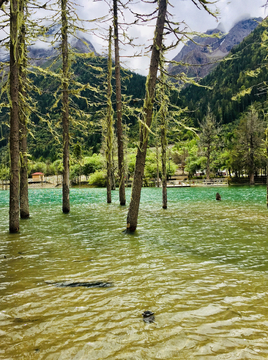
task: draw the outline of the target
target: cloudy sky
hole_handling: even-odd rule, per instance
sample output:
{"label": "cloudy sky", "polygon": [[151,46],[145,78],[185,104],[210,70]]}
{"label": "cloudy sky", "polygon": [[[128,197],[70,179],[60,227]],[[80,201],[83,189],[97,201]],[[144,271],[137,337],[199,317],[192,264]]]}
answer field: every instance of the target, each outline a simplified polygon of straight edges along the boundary
{"label": "cloudy sky", "polygon": [[[263,6],[266,0],[218,0],[216,4],[210,6],[210,9],[214,11],[218,10],[219,14],[217,19],[210,15],[204,10],[200,10],[195,6],[191,0],[170,0],[173,7],[169,6],[169,11],[172,15],[172,20],[179,22],[184,21],[192,31],[196,31],[205,32],[206,30],[216,28],[220,24],[227,32],[237,21],[251,17],[264,17],[268,15],[268,11]],[[123,47],[121,49],[122,60],[125,65],[135,71],[144,75],[148,74],[149,56],[133,58],[133,54],[151,45],[154,29],[153,24],[144,26],[128,26],[127,33],[134,38],[136,43],[142,46],[139,48],[133,48],[129,46]],[[109,10],[108,4],[103,1],[97,0],[81,0],[76,2],[81,5],[78,9],[79,15],[83,18],[93,19],[106,14]],[[91,33],[89,37],[94,46],[99,53],[106,53],[106,41]],[[133,8],[141,13],[149,13],[155,5],[150,5],[137,1]],[[96,26],[92,24],[88,27],[95,27],[97,35],[99,30],[104,30],[107,24],[100,24]],[[171,59],[179,52],[180,47],[168,53],[168,58]],[[130,13],[124,13],[128,22],[131,18]]]}
{"label": "cloudy sky", "polygon": [[[170,18],[175,22],[183,22],[188,25],[188,30],[191,31],[205,32],[209,29],[217,28],[218,26],[228,32],[235,23],[243,19],[254,17],[267,17],[268,11],[263,6],[267,0],[210,0],[216,3],[209,6],[213,12],[219,12],[216,19],[204,10],[200,10],[193,4],[192,0],[169,0],[173,7],[169,5]],[[125,46],[121,45],[120,53],[122,65],[140,74],[147,75],[149,64],[149,55],[146,51],[152,43],[154,28],[153,23],[141,26],[135,25],[131,25],[125,28],[126,33],[133,39],[135,44],[140,45],[137,47]],[[104,16],[109,14],[109,5],[113,0],[76,0],[76,10],[80,18],[90,20]],[[86,37],[90,40],[98,53],[103,54],[107,54],[107,39],[102,38],[108,34],[108,26],[112,25],[112,21],[105,21],[101,23],[92,22],[84,23],[83,27],[89,29]],[[155,8],[157,4],[152,4],[144,3],[140,0],[132,0],[132,9],[137,12],[142,13],[151,13]],[[176,56],[183,44],[182,42],[179,47],[167,54],[167,56],[170,60]],[[130,22],[133,18],[129,11],[124,11],[125,21]],[[141,51],[144,55],[136,58],[134,54]],[[167,43],[171,41],[171,39],[167,39]],[[46,12],[43,17],[47,17]]]}

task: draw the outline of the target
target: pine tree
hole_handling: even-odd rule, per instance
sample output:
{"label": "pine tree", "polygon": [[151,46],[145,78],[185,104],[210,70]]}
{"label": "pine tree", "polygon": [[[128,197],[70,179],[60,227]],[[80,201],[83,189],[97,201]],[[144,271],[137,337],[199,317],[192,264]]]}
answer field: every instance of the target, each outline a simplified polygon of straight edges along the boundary
{"label": "pine tree", "polygon": [[112,95],[112,87],[111,83],[112,77],[112,52],[111,48],[112,40],[112,26],[109,29],[109,43],[108,60],[107,83],[107,107],[106,128],[106,151],[107,173],[107,204],[112,202],[111,196],[112,182],[112,163],[113,141],[113,120]]}
{"label": "pine tree", "polygon": [[122,124],[122,107],[121,84],[120,70],[119,49],[119,42],[118,21],[118,17],[117,0],[113,0],[113,11],[114,33],[115,60],[115,69],[116,91],[116,104],[117,126],[117,130],[118,152],[118,161],[119,183],[119,195],[120,205],[126,205],[125,192],[125,177],[124,154],[124,146]]}
{"label": "pine tree", "polygon": [[14,0],[10,0],[10,73],[9,77],[10,85],[10,99],[11,103],[10,116],[10,190],[9,217],[9,232],[14,233],[19,232],[19,174],[20,170],[19,139],[19,60],[18,56],[19,52],[19,41],[18,37],[19,31],[19,25],[22,20],[20,1]]}
{"label": "pine tree", "polygon": [[19,81],[20,103],[19,115],[20,117],[20,156],[21,160],[20,173],[20,218],[29,218],[29,210],[28,187],[28,168],[27,164],[28,160],[27,153],[27,117],[26,115],[27,109],[24,103],[25,102],[27,81],[26,74],[27,61],[26,52],[26,36],[25,13],[25,0],[20,0],[20,12],[23,16],[23,20],[20,25],[19,46],[19,55],[20,59],[19,72]]}
{"label": "pine tree", "polygon": [[140,201],[141,190],[142,186],[144,171],[147,148],[149,132],[152,120],[153,109],[153,105],[155,97],[155,90],[157,77],[157,73],[160,59],[160,53],[162,49],[163,36],[167,6],[167,0],[159,0],[158,13],[152,48],[151,58],[149,72],[146,83],[146,93],[143,108],[143,117],[140,126],[139,146],[137,150],[135,170],[134,175],[131,198],[130,204],[127,217],[127,232],[133,232],[136,230],[137,224]]}
{"label": "pine tree", "polygon": [[62,84],[63,88],[62,101],[62,118],[63,140],[63,173],[62,196],[63,196],[62,203],[62,209],[63,213],[70,213],[69,184],[69,96],[68,92],[69,74],[69,62],[68,39],[68,34],[67,3],[68,0],[61,0],[61,21],[62,51]]}

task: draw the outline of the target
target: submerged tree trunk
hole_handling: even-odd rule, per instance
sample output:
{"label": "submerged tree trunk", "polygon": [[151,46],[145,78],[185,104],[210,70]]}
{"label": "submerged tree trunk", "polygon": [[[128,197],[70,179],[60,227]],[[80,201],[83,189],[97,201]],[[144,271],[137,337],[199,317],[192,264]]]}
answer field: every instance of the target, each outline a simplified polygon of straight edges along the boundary
{"label": "submerged tree trunk", "polygon": [[254,136],[250,135],[250,147],[249,164],[250,164],[249,169],[249,175],[250,185],[255,185],[254,175],[255,169],[254,154],[255,156],[254,151],[253,137]]}
{"label": "submerged tree trunk", "polygon": [[160,57],[160,53],[162,50],[163,33],[167,8],[167,0],[159,0],[159,5],[157,21],[154,36],[154,40],[152,50],[149,73],[146,83],[146,93],[143,108],[143,122],[140,126],[140,130],[139,145],[137,150],[136,161],[133,183],[130,206],[129,207],[127,218],[127,231],[132,232],[136,231],[139,208],[141,191],[143,179],[149,132],[149,130],[152,121],[153,105],[155,97],[155,90],[157,74]]}
{"label": "submerged tree trunk", "polygon": [[[21,162],[20,173],[20,218],[28,218],[29,216],[28,186],[28,171],[27,164],[28,160],[27,155],[27,133],[28,135],[27,127],[26,110],[25,106],[21,100],[20,103],[20,111],[19,115],[20,121],[20,158]],[[19,47],[20,64],[19,71],[20,82],[19,86],[19,90],[22,97],[25,98],[26,94],[26,68],[27,64],[26,51],[25,36],[26,34],[25,25],[23,21],[20,28]],[[20,11],[24,16],[24,0],[21,0],[20,5]]]}
{"label": "submerged tree trunk", "polygon": [[62,22],[61,26],[62,42],[62,59],[63,85],[62,108],[62,116],[63,138],[63,171],[62,194],[63,198],[62,209],[63,213],[70,213],[69,187],[69,106],[68,85],[69,69],[68,48],[67,29],[68,31],[67,10],[67,0],[61,0],[61,18]]}
{"label": "submerged tree trunk", "polygon": [[[166,93],[167,89],[165,76],[163,71],[161,71],[161,78],[161,82],[159,91],[160,95],[159,97],[160,101],[160,109],[159,111],[160,115],[161,137],[161,150],[162,170],[162,208],[167,210],[167,170],[166,166],[167,158],[167,116],[168,110],[167,95]],[[161,70],[164,65],[163,56],[161,56]]]}
{"label": "submerged tree trunk", "polygon": [[209,180],[210,180],[210,147],[209,145],[207,151],[207,155],[206,170],[206,179]]}
{"label": "submerged tree trunk", "polygon": [[266,195],[267,209],[268,207],[268,146],[266,149],[266,157],[267,155],[266,164]]}
{"label": "submerged tree trunk", "polygon": [[119,183],[119,195],[120,205],[126,205],[125,192],[125,180],[124,157],[124,146],[122,124],[122,108],[121,85],[120,69],[119,50],[119,46],[118,23],[118,17],[117,4],[117,0],[113,0],[114,24],[114,36],[115,58],[115,69],[116,91],[116,103],[117,125],[118,152],[118,161]]}
{"label": "submerged tree trunk", "polygon": [[19,10],[19,2],[16,0],[11,0],[10,3],[10,99],[11,103],[10,114],[10,185],[9,220],[9,230],[11,233],[15,233],[19,231],[19,176],[20,168],[19,145],[19,73],[18,50],[18,36]]}
{"label": "submerged tree trunk", "polygon": [[159,170],[159,155],[158,142],[158,138],[156,141],[156,156],[157,170],[157,174],[156,183],[157,187],[160,187],[160,183]]}
{"label": "submerged tree trunk", "polygon": [[112,53],[111,49],[112,37],[112,26],[109,29],[109,41],[108,60],[107,83],[107,109],[106,132],[106,151],[107,173],[107,204],[112,202],[111,196],[112,182],[112,162],[113,140],[113,123],[112,119],[113,115],[112,102],[112,87],[111,83],[112,77]]}
{"label": "submerged tree trunk", "polygon": [[167,176],[166,163],[167,159],[166,152],[167,143],[166,138],[166,128],[164,125],[161,129],[161,138],[162,158],[162,205],[163,209],[167,209]]}

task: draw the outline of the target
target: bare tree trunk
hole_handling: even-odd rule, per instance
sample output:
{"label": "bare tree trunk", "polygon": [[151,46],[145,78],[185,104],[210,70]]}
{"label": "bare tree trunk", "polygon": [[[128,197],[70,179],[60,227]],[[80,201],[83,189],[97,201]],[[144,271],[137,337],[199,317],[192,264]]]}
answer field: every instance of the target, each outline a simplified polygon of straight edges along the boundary
{"label": "bare tree trunk", "polygon": [[159,170],[159,153],[158,144],[158,140],[157,138],[156,145],[156,154],[157,170],[157,187],[161,186],[160,185]]}
{"label": "bare tree trunk", "polygon": [[[27,155],[27,133],[26,116],[25,112],[27,111],[23,103],[20,103],[20,114],[19,112],[20,120],[20,155],[21,159],[20,176],[20,218],[29,218],[29,212],[28,189],[28,171],[27,164],[28,160]],[[26,95],[26,69],[27,63],[26,52],[25,35],[26,37],[25,25],[26,24],[22,23],[20,30],[19,46],[20,62],[19,72],[20,80],[19,91],[24,98]],[[20,5],[20,10],[24,17],[24,0],[21,0]]]}
{"label": "bare tree trunk", "polygon": [[[266,161],[266,196],[267,208],[268,206],[268,146],[266,149],[267,158]],[[267,134],[266,137],[267,139]]]}
{"label": "bare tree trunk", "polygon": [[166,152],[167,148],[166,129],[166,118],[164,113],[162,113],[161,115],[160,113],[161,121],[161,149],[162,169],[162,207],[163,209],[167,209],[167,172],[166,165],[167,157]]}
{"label": "bare tree trunk", "polygon": [[163,209],[167,209],[167,176],[166,163],[167,159],[166,152],[166,145],[167,147],[166,140],[166,129],[164,126],[161,130],[161,137],[162,157],[162,205]]}
{"label": "bare tree trunk", "polygon": [[255,185],[254,173],[250,173],[249,175],[250,185]]}
{"label": "bare tree trunk", "polygon": [[139,208],[141,191],[143,179],[149,132],[149,129],[152,121],[153,105],[155,97],[155,90],[158,67],[160,58],[160,54],[162,47],[163,33],[167,8],[167,0],[159,0],[159,5],[157,21],[154,36],[154,40],[152,50],[149,73],[146,83],[146,93],[143,108],[143,118],[144,124],[141,123],[140,130],[139,146],[137,150],[136,161],[133,183],[130,206],[129,207],[127,218],[127,231],[132,232],[136,231]]}
{"label": "bare tree trunk", "polygon": [[254,174],[255,169],[254,158],[254,152],[253,147],[254,149],[253,141],[253,137],[251,134],[250,139],[250,164],[249,175],[250,185],[255,185]]}
{"label": "bare tree trunk", "polygon": [[69,68],[68,51],[68,46],[67,31],[68,27],[67,14],[67,0],[61,0],[61,14],[62,24],[61,28],[62,40],[62,59],[63,81],[63,86],[62,109],[62,116],[63,138],[63,177],[62,190],[63,200],[62,209],[63,213],[70,213],[69,187],[69,108],[68,85]]}
{"label": "bare tree trunk", "polygon": [[106,132],[107,130],[106,141],[106,150],[107,172],[107,204],[112,202],[111,196],[112,180],[112,162],[113,140],[113,126],[112,115],[113,117],[112,110],[112,87],[111,83],[112,77],[112,52],[111,48],[112,38],[112,26],[109,29],[109,42],[108,59],[107,92],[107,121],[106,125],[107,127]]}
{"label": "bare tree trunk", "polygon": [[[167,209],[167,170],[166,166],[167,158],[167,118],[168,106],[166,98],[165,76],[162,70],[161,73],[161,83],[159,91],[160,93],[159,99],[160,97],[160,111],[159,109],[160,116],[161,138],[161,150],[162,172],[162,207],[163,209]],[[162,55],[160,61],[161,61],[161,71],[164,66],[163,55]]]}
{"label": "bare tree trunk", "polygon": [[206,179],[209,180],[210,178],[210,149],[208,146],[207,152],[207,156],[206,171]]}
{"label": "bare tree trunk", "polygon": [[10,118],[10,162],[11,160],[10,169],[10,192],[9,215],[9,230],[11,233],[15,233],[19,231],[19,177],[20,167],[19,144],[19,73],[18,50],[18,38],[19,2],[16,0],[11,0],[10,3],[10,97],[11,101]]}
{"label": "bare tree trunk", "polygon": [[118,22],[117,0],[113,0],[114,24],[114,35],[115,57],[115,69],[116,91],[116,103],[117,125],[118,152],[118,161],[119,183],[119,195],[120,205],[126,205],[125,192],[125,180],[124,157],[124,146],[122,124],[122,108],[121,85],[120,69],[119,48]]}

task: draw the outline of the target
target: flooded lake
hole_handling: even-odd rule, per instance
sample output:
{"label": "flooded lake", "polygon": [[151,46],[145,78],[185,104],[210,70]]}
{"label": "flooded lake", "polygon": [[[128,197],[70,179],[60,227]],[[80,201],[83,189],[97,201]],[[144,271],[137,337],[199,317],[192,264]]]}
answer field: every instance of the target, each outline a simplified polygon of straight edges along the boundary
{"label": "flooded lake", "polygon": [[[113,204],[106,204],[106,189],[71,189],[71,213],[67,215],[61,214],[61,189],[40,189],[30,190],[31,219],[21,221],[20,234],[8,234],[8,191],[0,191],[0,359],[45,359],[50,360],[77,359],[134,359],[268,359],[268,215],[265,186],[253,187],[195,188],[178,188],[168,189],[168,210],[163,210],[161,206],[161,188],[143,188],[137,232],[133,235],[123,234],[126,225],[127,207],[118,206],[118,191],[113,192]],[[75,282],[84,281],[110,283],[110,287],[57,287],[55,282]],[[147,310],[154,311],[156,322],[149,324],[143,322],[142,313]],[[222,201],[215,201],[216,192],[220,193]],[[127,189],[128,204],[131,190]]]}

